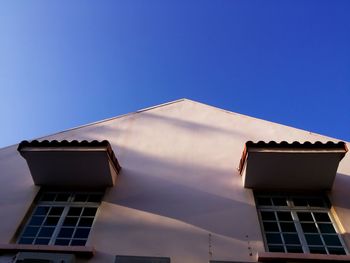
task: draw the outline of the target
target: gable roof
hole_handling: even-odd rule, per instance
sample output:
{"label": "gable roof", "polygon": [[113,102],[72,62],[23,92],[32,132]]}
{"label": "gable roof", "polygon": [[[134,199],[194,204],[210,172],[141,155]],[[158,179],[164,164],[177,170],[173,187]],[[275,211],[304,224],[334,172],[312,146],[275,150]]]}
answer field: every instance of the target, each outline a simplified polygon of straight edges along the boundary
{"label": "gable roof", "polygon": [[[176,100],[172,101],[149,107],[125,114],[120,115],[89,123],[50,134],[34,138],[32,140],[44,140],[48,138],[48,137],[52,137],[72,131],[81,129],[97,125],[107,124],[116,120],[130,117],[131,116],[139,114],[152,112],[157,109],[166,108],[170,106],[183,105],[187,105],[191,104],[208,109],[209,109],[226,114],[228,114],[237,118],[245,119],[250,121],[263,123],[295,130],[302,132],[306,132],[310,134],[316,136],[314,141],[321,140],[327,141],[334,140],[339,141],[337,139],[322,135],[312,132],[296,128],[282,124],[265,120],[234,112],[223,109],[186,98]],[[14,144],[3,148],[5,148],[17,145],[18,144]],[[280,140],[288,140],[288,138]],[[28,139],[27,137],[23,139]],[[270,139],[275,139],[274,137]]]}

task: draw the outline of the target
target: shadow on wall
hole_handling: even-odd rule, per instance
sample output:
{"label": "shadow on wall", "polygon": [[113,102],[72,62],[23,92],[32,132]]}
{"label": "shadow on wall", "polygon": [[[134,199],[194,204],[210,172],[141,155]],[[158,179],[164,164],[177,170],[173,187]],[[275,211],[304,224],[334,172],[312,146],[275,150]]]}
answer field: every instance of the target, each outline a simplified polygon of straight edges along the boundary
{"label": "shadow on wall", "polygon": [[[144,173],[152,177],[158,178],[181,185],[190,185],[194,188],[205,188],[205,191],[212,192],[216,187],[220,187],[221,195],[225,194],[225,189],[229,190],[231,196],[232,186],[234,182],[233,178],[242,180],[237,169],[240,160],[233,160],[231,165],[224,167],[217,165],[214,161],[210,162],[201,161],[196,155],[185,152],[181,157],[181,154],[175,154],[173,159],[171,155],[164,156],[148,154],[137,150],[125,147],[118,147],[119,151],[124,154],[118,158],[124,170],[132,171],[138,173]],[[222,183],[228,183],[225,185],[219,185]],[[190,145],[188,151],[192,150]],[[172,142],[169,142],[170,146],[171,147]]]}
{"label": "shadow on wall", "polygon": [[[129,149],[123,149],[124,152],[129,151],[129,154],[133,156],[132,161],[134,163],[125,164],[114,188],[110,189],[105,201],[115,204],[175,219],[193,225],[211,232],[232,238],[241,239],[246,236],[248,227],[235,228],[234,225],[240,225],[243,221],[247,224],[251,223],[256,225],[258,223],[255,208],[250,204],[241,202],[234,198],[233,192],[230,199],[225,191],[234,191],[232,184],[233,175],[231,171],[216,169],[203,165],[182,164],[172,163],[171,161],[152,157],[138,153]],[[243,192],[247,190],[237,188],[237,191]],[[237,187],[242,188],[238,184]]]}
{"label": "shadow on wall", "polygon": [[[222,135],[225,134],[231,136],[236,136],[247,137],[247,134],[243,130],[237,129],[232,129],[222,128],[219,121],[210,125],[193,121],[181,119],[152,113],[150,112],[142,112],[140,117],[144,118],[145,120],[149,121],[153,119],[159,121],[161,121],[176,128],[180,128],[187,131],[191,132],[212,133],[217,133]],[[234,122],[231,123],[234,125]]]}
{"label": "shadow on wall", "polygon": [[255,224],[255,220],[248,216],[252,209],[248,204],[216,195],[193,188],[177,184],[158,178],[151,177],[147,174],[144,174],[130,170],[124,170],[121,176],[118,180],[117,186],[109,191],[105,201],[111,203],[178,220],[206,230],[210,232],[218,234],[232,238],[241,239],[246,235],[247,228],[236,228],[232,226],[251,220]]}

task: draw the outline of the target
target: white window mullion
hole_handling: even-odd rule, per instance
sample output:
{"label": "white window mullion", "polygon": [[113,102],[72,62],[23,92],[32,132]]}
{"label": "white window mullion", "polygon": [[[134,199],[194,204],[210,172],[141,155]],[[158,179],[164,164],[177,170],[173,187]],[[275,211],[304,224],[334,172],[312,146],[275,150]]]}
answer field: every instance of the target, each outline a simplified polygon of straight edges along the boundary
{"label": "white window mullion", "polygon": [[[69,203],[70,203],[72,199],[72,195],[71,193],[67,201],[63,203],[65,203],[65,204],[61,206],[64,206],[64,208],[60,217],[59,221],[58,221],[54,231],[50,240],[49,245],[54,245],[57,237],[60,231],[64,221],[69,209]],[[52,202],[53,205],[59,205],[58,203]]]}
{"label": "white window mullion", "polygon": [[54,244],[59,233],[61,229],[68,212],[68,211],[70,207],[69,205],[65,205],[63,211],[57,224],[50,240],[49,245],[54,245]]}
{"label": "white window mullion", "polygon": [[310,253],[306,240],[306,239],[299,220],[297,215],[297,211],[293,210],[291,211],[292,213],[293,221],[295,225],[297,232],[298,235],[301,243],[302,248],[304,253]]}

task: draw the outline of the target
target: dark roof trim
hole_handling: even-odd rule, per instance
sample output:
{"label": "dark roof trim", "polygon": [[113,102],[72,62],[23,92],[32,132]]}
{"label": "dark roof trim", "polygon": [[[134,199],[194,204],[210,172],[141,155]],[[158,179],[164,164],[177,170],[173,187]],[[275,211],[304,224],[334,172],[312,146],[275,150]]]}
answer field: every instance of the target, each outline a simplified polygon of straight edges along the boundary
{"label": "dark roof trim", "polygon": [[277,149],[281,149],[286,150],[293,149],[322,150],[342,150],[346,152],[348,151],[348,149],[345,142],[342,141],[336,142],[329,141],[325,143],[319,141],[313,142],[307,141],[302,143],[297,141],[290,143],[286,141],[277,142],[273,141],[266,142],[262,141],[255,142],[251,141],[246,141],[244,149],[240,161],[238,170],[242,174],[247,157],[248,152],[248,148]]}
{"label": "dark roof trim", "polygon": [[337,149],[342,148],[347,150],[347,148],[345,142],[341,141],[337,142],[329,141],[325,143],[318,141],[312,143],[312,142],[307,141],[302,143],[298,141],[295,141],[291,143],[284,141],[279,142],[273,141],[266,142],[262,141],[255,142],[251,141],[247,141],[245,145],[247,146],[245,147],[266,148],[291,148],[296,149],[294,148],[321,149]]}
{"label": "dark roof trim", "polygon": [[39,148],[55,148],[59,147],[70,148],[74,148],[78,147],[85,148],[103,147],[107,149],[107,151],[108,155],[116,169],[119,172],[121,168],[117,159],[110,144],[108,140],[99,141],[95,140],[91,141],[84,140],[82,141],[74,140],[70,141],[64,140],[60,141],[54,140],[51,141],[47,140],[40,141],[36,140],[31,141],[23,140],[18,146],[17,150],[20,152],[24,150],[24,149],[28,147]]}
{"label": "dark roof trim", "polygon": [[54,140],[51,141],[47,140],[40,141],[36,140],[30,141],[25,140],[20,143],[18,147],[18,151],[25,147],[46,147],[44,148],[51,147],[102,147],[109,147],[111,148],[110,144],[107,140],[99,141],[95,140],[91,141],[84,140],[82,141],[74,140],[70,141],[64,140],[60,141]]}

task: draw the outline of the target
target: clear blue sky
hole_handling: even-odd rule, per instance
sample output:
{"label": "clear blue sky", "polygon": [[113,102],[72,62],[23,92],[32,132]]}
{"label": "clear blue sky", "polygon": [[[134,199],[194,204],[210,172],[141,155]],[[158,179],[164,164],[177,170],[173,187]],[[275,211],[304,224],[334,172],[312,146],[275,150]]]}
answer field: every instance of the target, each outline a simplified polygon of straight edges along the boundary
{"label": "clear blue sky", "polygon": [[0,1],[0,147],[17,143],[24,139],[30,139],[117,115],[184,97],[229,110],[350,141],[350,1],[296,0],[291,1],[203,0],[169,1],[165,0],[81,1],[9,1]]}

